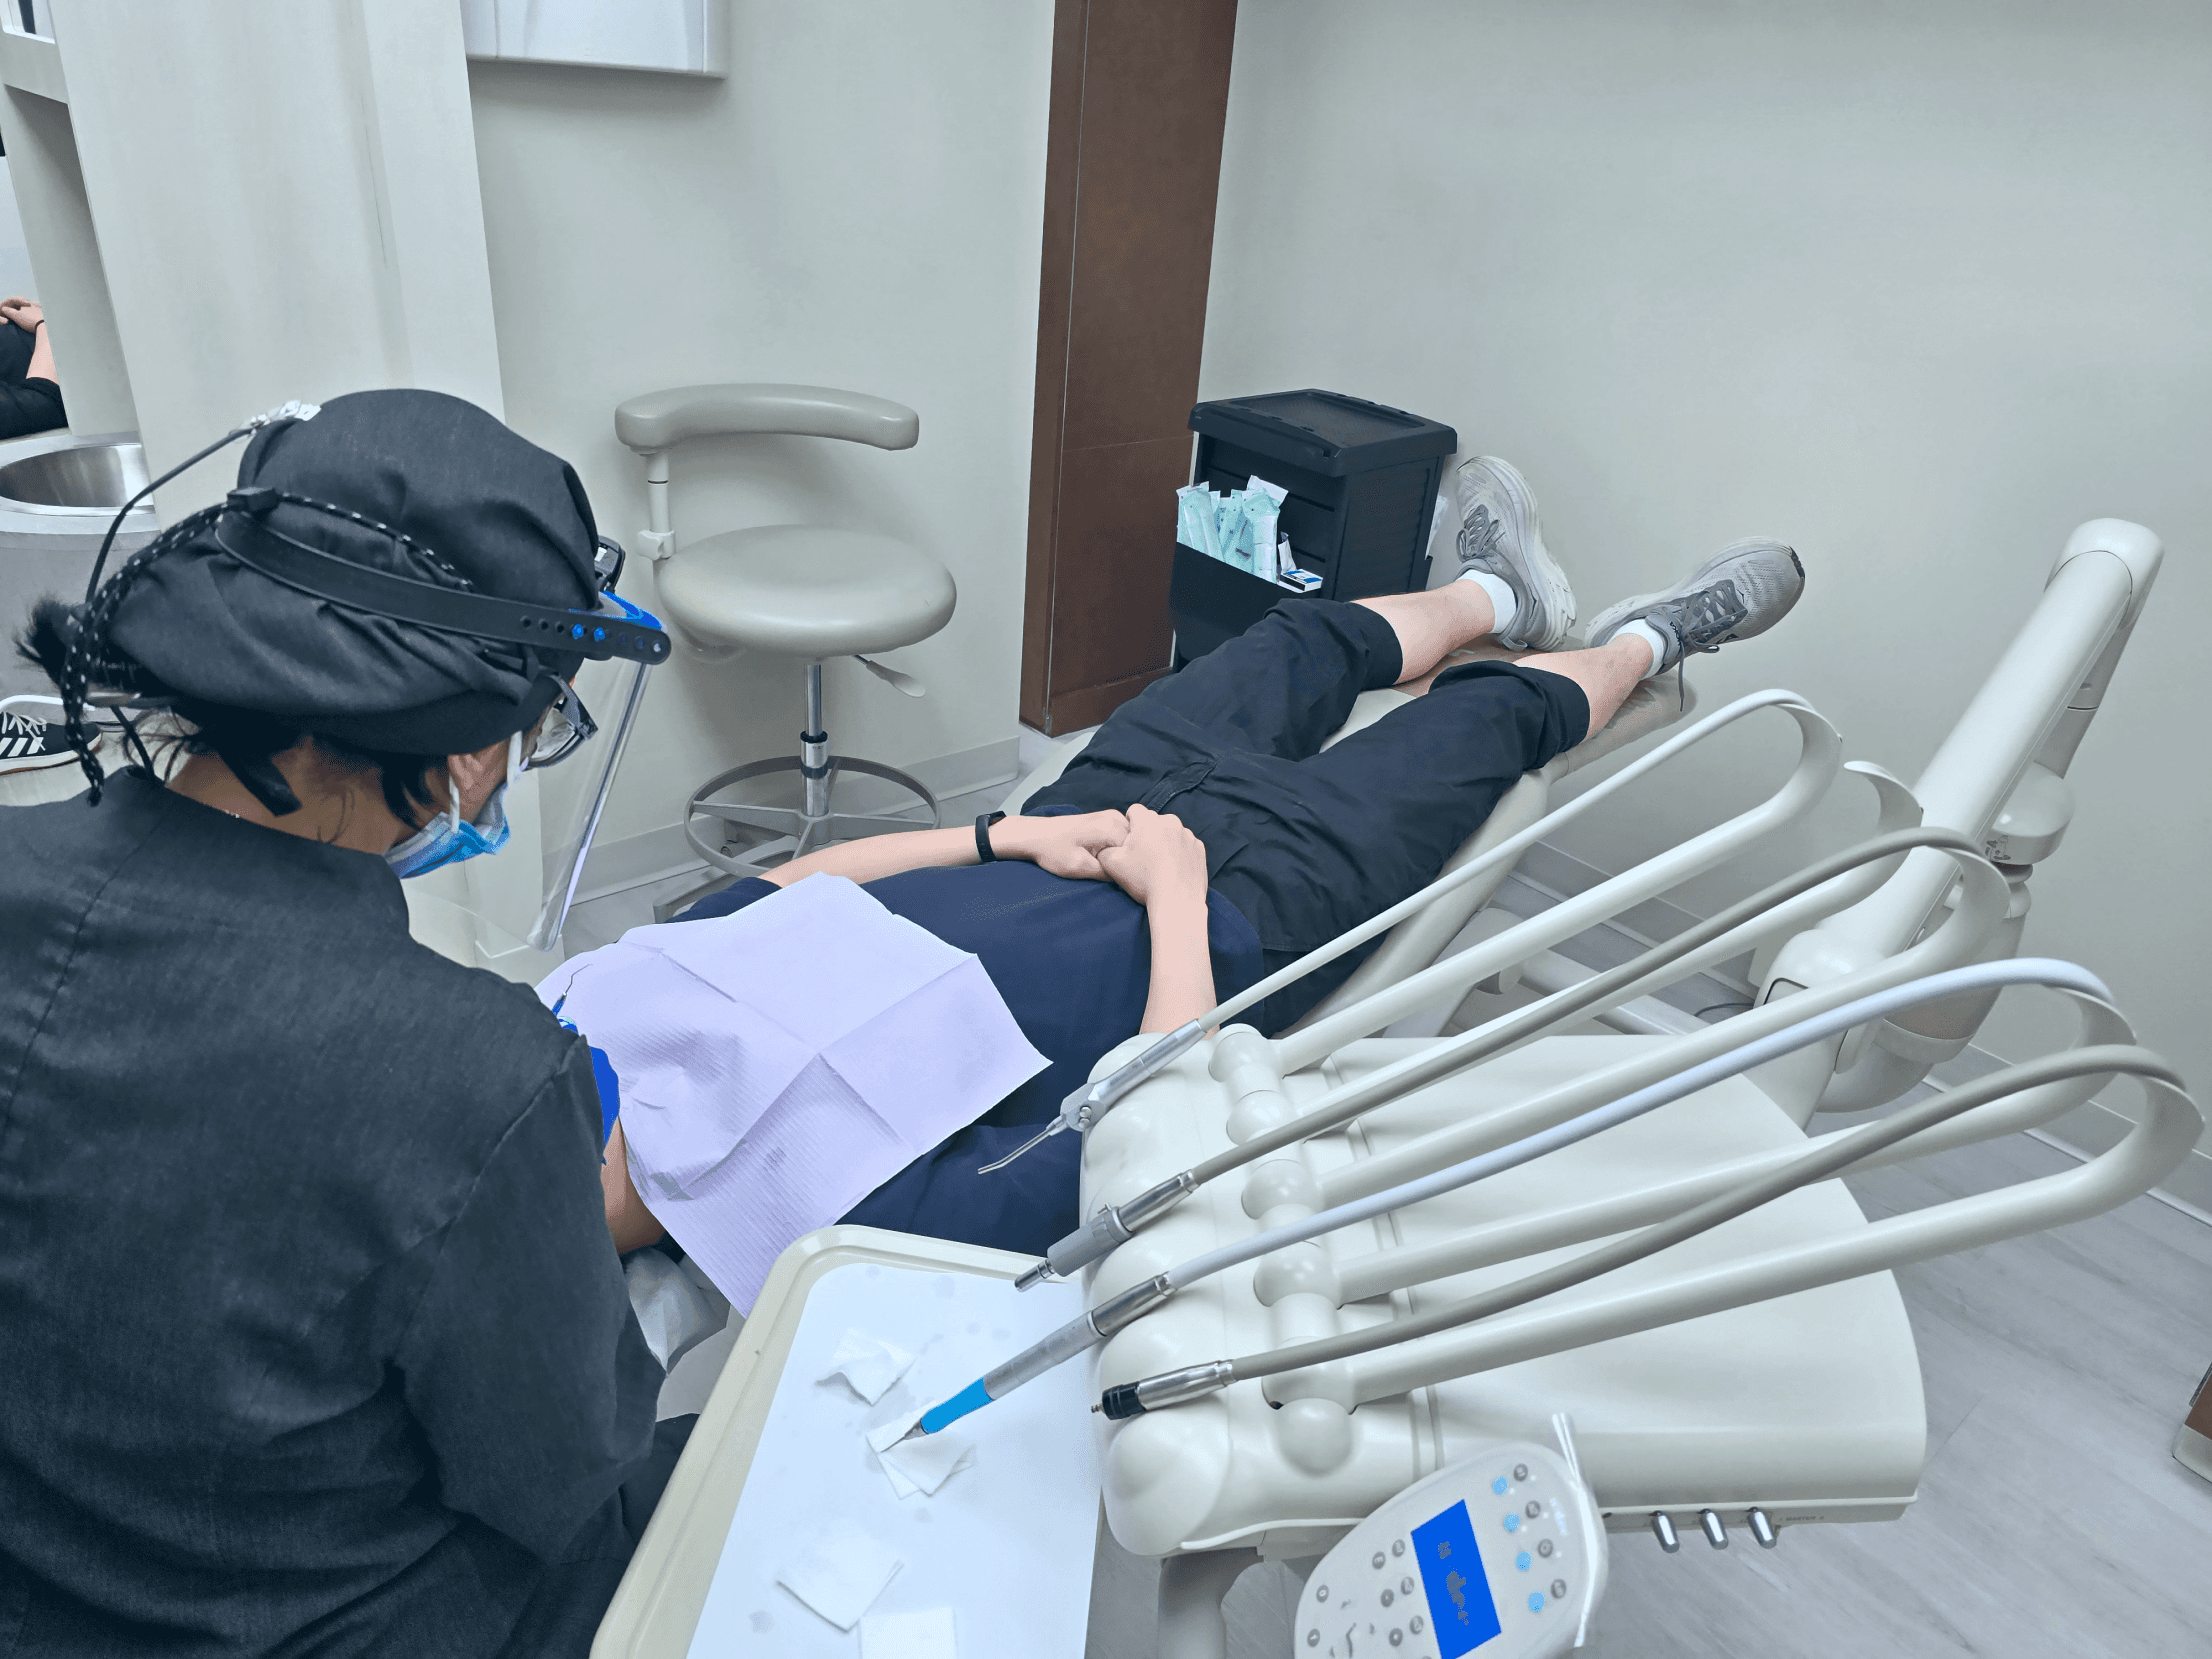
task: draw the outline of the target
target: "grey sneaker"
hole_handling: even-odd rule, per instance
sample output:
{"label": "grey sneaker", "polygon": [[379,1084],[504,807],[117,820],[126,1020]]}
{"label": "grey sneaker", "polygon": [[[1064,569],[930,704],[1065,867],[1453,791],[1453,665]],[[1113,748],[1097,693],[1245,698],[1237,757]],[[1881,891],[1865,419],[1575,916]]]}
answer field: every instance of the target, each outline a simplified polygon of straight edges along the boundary
{"label": "grey sneaker", "polygon": [[1518,470],[1500,458],[1479,455],[1458,468],[1456,490],[1462,521],[1458,547],[1462,574],[1475,571],[1502,579],[1513,593],[1519,607],[1511,630],[1494,636],[1506,647],[1550,652],[1561,649],[1576,618],[1575,599],[1567,578],[1543,546],[1534,495]]}
{"label": "grey sneaker", "polygon": [[1673,588],[1622,600],[1593,619],[1587,643],[1592,648],[1604,645],[1627,623],[1642,620],[1667,641],[1667,649],[1649,673],[1655,675],[1678,665],[1687,654],[1718,651],[1720,645],[1762,634],[1789,613],[1803,591],[1804,573],[1798,555],[1787,545],[1769,539],[1753,538],[1732,543]]}

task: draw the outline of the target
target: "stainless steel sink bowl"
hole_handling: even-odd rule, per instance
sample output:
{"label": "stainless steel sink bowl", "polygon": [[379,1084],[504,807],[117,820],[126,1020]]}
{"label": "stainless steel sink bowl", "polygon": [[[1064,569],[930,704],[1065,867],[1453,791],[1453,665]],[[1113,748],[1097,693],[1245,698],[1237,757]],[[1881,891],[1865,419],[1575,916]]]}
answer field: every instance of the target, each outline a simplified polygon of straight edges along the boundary
{"label": "stainless steel sink bowl", "polygon": [[38,514],[111,516],[150,481],[141,446],[136,441],[101,441],[52,449],[0,465],[0,506]]}

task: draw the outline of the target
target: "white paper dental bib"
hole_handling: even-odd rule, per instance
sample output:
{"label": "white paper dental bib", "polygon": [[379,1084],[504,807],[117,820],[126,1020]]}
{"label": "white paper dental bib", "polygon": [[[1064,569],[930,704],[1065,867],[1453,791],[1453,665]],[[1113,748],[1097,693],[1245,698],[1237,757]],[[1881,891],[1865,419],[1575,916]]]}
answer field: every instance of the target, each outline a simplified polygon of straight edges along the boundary
{"label": "white paper dental bib", "polygon": [[741,1312],[748,1312],[775,1257],[796,1238],[837,1219],[894,1172],[993,1106],[1048,1063],[1025,1039],[977,959],[889,912],[850,880],[816,874],[726,917],[635,928],[615,944],[570,960],[538,986],[539,994],[608,1056],[619,1079],[630,1174],[645,1204]]}

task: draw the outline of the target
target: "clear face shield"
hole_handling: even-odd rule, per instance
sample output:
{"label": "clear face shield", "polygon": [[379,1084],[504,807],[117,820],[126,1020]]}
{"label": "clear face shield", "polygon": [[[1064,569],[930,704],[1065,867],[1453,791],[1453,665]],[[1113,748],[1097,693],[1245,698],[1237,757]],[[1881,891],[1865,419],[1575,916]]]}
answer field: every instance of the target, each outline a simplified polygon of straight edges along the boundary
{"label": "clear face shield", "polygon": [[[653,664],[642,660],[617,660],[611,670],[619,706],[611,733],[603,733],[573,683],[548,710],[523,761],[524,771],[549,767],[580,753],[590,762],[590,778],[573,798],[564,833],[548,841],[547,879],[543,903],[526,942],[535,950],[552,950],[558,943],[575,896],[621,760],[638,715]],[[609,591],[601,592],[600,610],[610,618],[659,629],[657,619]],[[621,551],[614,547],[617,570]]]}

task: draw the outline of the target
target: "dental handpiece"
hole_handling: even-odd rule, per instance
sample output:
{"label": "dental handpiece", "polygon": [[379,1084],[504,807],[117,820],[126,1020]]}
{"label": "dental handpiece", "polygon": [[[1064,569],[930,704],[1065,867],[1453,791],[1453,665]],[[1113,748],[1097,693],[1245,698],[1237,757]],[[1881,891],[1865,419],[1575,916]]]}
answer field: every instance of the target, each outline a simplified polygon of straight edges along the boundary
{"label": "dental handpiece", "polygon": [[[2056,986],[2109,1002],[2112,995],[2102,982],[2074,963],[2029,957],[1978,963],[1941,972],[1866,996],[1801,1021],[1506,1146],[1200,1255],[1109,1298],[927,1412],[901,1440],[935,1432],[1110,1337],[1190,1285],[1282,1248],[1449,1192],[1532,1161],[1829,1036],[1954,993],[2018,984]],[[1146,1408],[1212,1391],[1234,1379],[1210,1366],[1147,1381],[1156,1388],[1174,1384],[1173,1396],[1143,1395]]]}
{"label": "dental handpiece", "polygon": [[1537,1029],[1566,1019],[1782,904],[1852,869],[1922,846],[1978,853],[1978,845],[1954,830],[1928,826],[1888,832],[1817,862],[1623,964],[1438,1048],[1420,1062],[1419,1075],[1383,1074],[1337,1091],[1303,1115],[1164,1180],[1120,1204],[1104,1206],[1083,1225],[1060,1240],[1015,1282],[1024,1291],[1047,1279],[1065,1279],[1105,1256],[1206,1182],[1381,1106],[1406,1088],[1420,1086],[1505,1049]]}
{"label": "dental handpiece", "polygon": [[1172,1293],[1164,1274],[1129,1289],[1077,1317],[926,1412],[900,1441],[935,1433],[1103,1341],[1167,1299]]}

